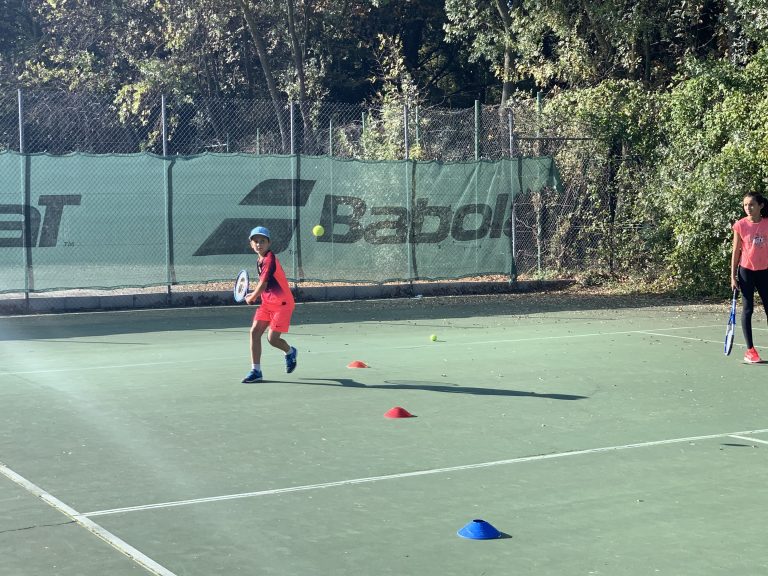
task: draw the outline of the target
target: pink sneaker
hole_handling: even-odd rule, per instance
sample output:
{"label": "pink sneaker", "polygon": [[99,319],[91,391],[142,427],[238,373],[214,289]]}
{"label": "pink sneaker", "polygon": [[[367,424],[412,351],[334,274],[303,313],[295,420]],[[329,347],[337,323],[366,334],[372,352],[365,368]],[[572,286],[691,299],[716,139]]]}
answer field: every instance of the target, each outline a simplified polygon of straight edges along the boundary
{"label": "pink sneaker", "polygon": [[747,350],[744,357],[744,361],[747,363],[760,363],[761,359],[756,349],[754,347]]}

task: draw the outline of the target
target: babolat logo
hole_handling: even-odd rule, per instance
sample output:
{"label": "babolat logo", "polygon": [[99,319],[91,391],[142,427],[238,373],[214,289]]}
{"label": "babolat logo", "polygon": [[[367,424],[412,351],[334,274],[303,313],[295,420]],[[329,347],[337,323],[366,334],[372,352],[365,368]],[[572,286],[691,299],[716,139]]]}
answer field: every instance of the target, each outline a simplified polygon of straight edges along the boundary
{"label": "babolat logo", "polygon": [[[26,206],[22,204],[0,204],[0,215],[16,215],[17,219],[9,220],[0,220],[0,234],[5,231],[17,232],[16,236],[8,237],[0,236],[0,247],[53,247],[57,245],[60,226],[65,206],[80,205],[82,195],[41,195],[38,200],[38,205],[44,207],[44,215],[41,219],[41,212],[35,206]],[[29,238],[25,243],[24,226],[24,216],[25,210],[29,215],[29,225],[30,231]]]}
{"label": "babolat logo", "polygon": [[[350,196],[327,195],[324,200],[320,221],[326,232],[323,236],[317,238],[318,242],[354,243],[362,239],[371,244],[400,244],[408,242],[408,210],[401,206],[372,206],[369,211],[366,202],[359,198]],[[504,221],[510,198],[509,194],[499,194],[496,198],[494,207],[481,203],[463,204],[453,211],[450,205],[430,205],[426,198],[416,199],[413,214],[413,242],[420,244],[440,243],[450,235],[455,241],[469,241],[486,237],[499,238],[503,231],[509,235],[510,223]],[[364,226],[363,218],[367,213],[380,218]],[[337,227],[341,228],[341,233],[334,232]]]}
{"label": "babolat logo", "polygon": [[[402,244],[408,242],[409,210],[401,206],[369,206],[363,199],[353,196],[329,194],[324,197],[319,222],[325,229],[325,234],[316,238],[316,242],[328,242],[350,244],[363,240],[371,244]],[[450,205],[430,205],[427,198],[416,199],[413,212],[413,242],[422,244],[439,243],[450,237],[457,241],[469,241],[487,237],[499,238],[503,233],[509,235],[510,225],[507,212],[510,201],[510,194],[498,194],[493,206],[482,203],[470,203],[458,206],[454,211]],[[257,219],[251,218],[226,218],[195,252],[195,256],[234,254],[249,254],[253,251],[244,239],[255,224],[267,226],[272,232],[272,250],[277,254],[290,246],[295,227],[292,218]],[[270,179],[259,183],[239,204],[251,206],[279,206],[291,208],[294,190],[292,180]],[[298,192],[297,207],[304,207],[315,184],[313,180],[295,180]]]}
{"label": "babolat logo", "polygon": [[[262,225],[270,229],[272,237],[271,249],[276,253],[283,252],[290,244],[293,233],[293,222],[292,218],[282,219],[259,218],[257,223],[254,217],[248,218],[226,218],[193,254],[197,256],[236,254],[253,254],[247,239],[250,230],[257,224]],[[294,181],[290,179],[269,179],[261,182],[241,201],[239,205],[256,206],[293,206]],[[298,193],[297,206],[304,207],[316,182],[311,180],[295,180]]]}

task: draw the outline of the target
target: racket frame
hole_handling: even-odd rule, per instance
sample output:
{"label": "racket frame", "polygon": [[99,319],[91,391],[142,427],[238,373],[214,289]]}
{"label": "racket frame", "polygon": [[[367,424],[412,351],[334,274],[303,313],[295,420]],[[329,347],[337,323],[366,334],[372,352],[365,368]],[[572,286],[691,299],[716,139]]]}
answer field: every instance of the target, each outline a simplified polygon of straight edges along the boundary
{"label": "racket frame", "polygon": [[[235,302],[242,303],[249,293],[249,285],[250,281],[248,273],[246,269],[242,269],[238,274],[234,283],[233,290],[233,295]],[[244,285],[245,289],[240,288]]]}
{"label": "racket frame", "polygon": [[736,310],[738,293],[739,293],[738,289],[734,289],[733,292],[732,299],[726,331],[726,334],[724,344],[724,353],[727,357],[731,353],[733,346],[735,328],[736,318]]}

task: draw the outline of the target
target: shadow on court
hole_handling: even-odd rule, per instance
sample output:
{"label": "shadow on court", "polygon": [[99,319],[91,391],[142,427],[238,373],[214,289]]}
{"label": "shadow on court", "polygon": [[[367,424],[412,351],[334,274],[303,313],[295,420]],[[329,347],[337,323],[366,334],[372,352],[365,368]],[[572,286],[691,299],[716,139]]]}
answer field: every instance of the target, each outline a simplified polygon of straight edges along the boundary
{"label": "shadow on court", "polygon": [[560,400],[579,400],[589,398],[585,396],[562,394],[542,394],[526,391],[478,387],[467,387],[456,384],[448,384],[429,382],[415,382],[387,381],[381,385],[372,385],[364,384],[348,378],[338,379],[314,379],[310,382],[295,382],[299,384],[356,388],[396,390],[419,390],[445,393],[489,396],[542,398]]}
{"label": "shadow on court", "polygon": [[[298,372],[283,374],[280,353],[263,344],[268,385],[240,385],[247,363],[248,329],[255,307],[233,306],[0,318],[0,403],[2,407],[0,513],[4,574],[45,575],[60,572],[90,576],[131,576],[145,571],[126,553],[135,550],[160,566],[151,572],[194,576],[259,572],[265,576],[398,574],[428,576],[474,575],[557,576],[597,573],[615,576],[767,574],[762,543],[766,513],[756,504],[768,496],[764,480],[768,403],[763,375],[722,352],[726,305],[676,307],[669,299],[576,298],[564,293],[529,294],[299,304],[290,333],[301,350]],[[473,518],[485,518],[503,531],[499,543],[462,541],[455,532]],[[383,410],[401,404],[415,410],[416,426],[382,419]],[[371,363],[372,370],[347,370],[356,357]]]}
{"label": "shadow on court", "polygon": [[[295,327],[319,324],[439,320],[469,318],[491,318],[501,316],[529,316],[543,313],[584,311],[607,312],[605,317],[596,316],[593,320],[618,321],[617,309],[638,309],[651,307],[681,305],[685,302],[662,295],[599,296],[574,294],[569,292],[527,292],[484,295],[325,302],[299,303],[292,319]],[[255,307],[233,305],[221,307],[116,311],[102,313],[56,314],[29,316],[0,317],[0,340],[36,340],[156,332],[248,329]]]}

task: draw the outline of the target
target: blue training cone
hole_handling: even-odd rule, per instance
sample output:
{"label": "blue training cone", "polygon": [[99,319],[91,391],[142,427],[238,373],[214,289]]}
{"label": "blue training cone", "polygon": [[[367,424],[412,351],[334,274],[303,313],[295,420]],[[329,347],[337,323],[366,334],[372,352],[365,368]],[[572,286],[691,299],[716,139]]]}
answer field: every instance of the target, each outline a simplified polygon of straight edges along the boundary
{"label": "blue training cone", "polygon": [[502,535],[496,528],[486,521],[479,519],[475,519],[467,524],[456,533],[463,538],[472,539],[493,539],[498,538]]}

